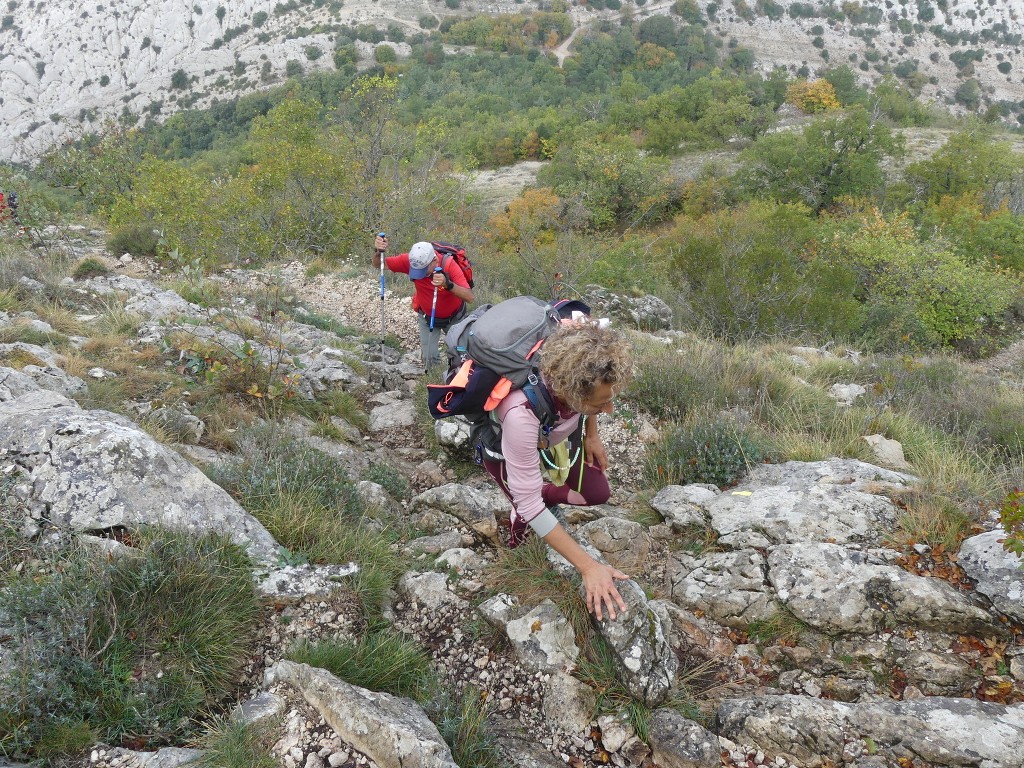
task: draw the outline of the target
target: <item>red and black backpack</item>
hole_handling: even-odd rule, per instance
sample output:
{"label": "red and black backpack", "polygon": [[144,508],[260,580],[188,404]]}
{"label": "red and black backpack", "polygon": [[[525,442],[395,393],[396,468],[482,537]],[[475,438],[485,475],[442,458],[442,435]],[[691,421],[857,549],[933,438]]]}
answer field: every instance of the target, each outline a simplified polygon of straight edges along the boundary
{"label": "red and black backpack", "polygon": [[466,254],[465,248],[456,244],[438,241],[432,241],[431,244],[435,251],[440,257],[440,264],[443,270],[452,258],[462,271],[467,281],[470,288],[474,288],[473,271],[473,267],[472,263]]}

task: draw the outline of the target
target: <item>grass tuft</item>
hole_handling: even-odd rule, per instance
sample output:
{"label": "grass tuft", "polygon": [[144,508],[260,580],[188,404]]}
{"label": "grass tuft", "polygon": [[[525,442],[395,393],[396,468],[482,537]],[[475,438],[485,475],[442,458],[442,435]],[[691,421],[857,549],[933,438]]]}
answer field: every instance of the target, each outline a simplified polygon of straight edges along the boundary
{"label": "grass tuft", "polygon": [[279,724],[276,719],[270,718],[251,723],[239,723],[226,718],[218,718],[212,722],[199,742],[204,753],[195,765],[199,768],[277,768],[278,761],[271,751],[279,736]]}
{"label": "grass tuft", "polygon": [[429,657],[422,647],[390,629],[371,631],[352,643],[323,642],[314,644],[299,643],[286,656],[291,660],[327,670],[337,677],[351,684],[374,691],[384,692],[397,696],[408,697],[421,702],[428,700],[436,692],[437,680],[431,668]]}
{"label": "grass tuft", "polygon": [[87,257],[77,264],[71,276],[77,280],[83,280],[95,277],[105,276],[111,272],[110,268],[102,261],[94,257]]}
{"label": "grass tuft", "polygon": [[487,724],[488,708],[482,692],[469,685],[460,698],[447,696],[439,714],[435,716],[435,721],[442,736],[451,749],[454,762],[462,768],[510,768],[510,764],[503,756],[502,751]]}
{"label": "grass tuft", "polygon": [[40,551],[35,568],[8,577],[6,587],[0,594],[0,624],[10,629],[10,660],[0,672],[0,753],[17,758],[39,758],[81,750],[97,740],[155,747],[192,737],[197,719],[214,706],[235,683],[251,652],[258,609],[248,558],[240,549],[218,536],[195,537],[149,529],[127,537],[136,547],[128,554],[109,561],[83,549],[57,554]]}

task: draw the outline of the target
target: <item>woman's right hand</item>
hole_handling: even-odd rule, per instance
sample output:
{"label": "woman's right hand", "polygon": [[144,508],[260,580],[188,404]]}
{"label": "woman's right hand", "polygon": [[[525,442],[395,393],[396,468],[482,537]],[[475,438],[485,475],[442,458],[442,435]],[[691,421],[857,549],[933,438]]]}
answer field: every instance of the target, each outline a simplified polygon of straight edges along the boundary
{"label": "woman's right hand", "polygon": [[629,580],[629,576],[610,566],[594,560],[591,564],[581,570],[581,576],[585,588],[587,609],[592,613],[598,621],[602,620],[602,602],[611,620],[616,619],[616,605],[621,613],[627,611],[627,606],[615,585],[615,580]]}
{"label": "woman's right hand", "polygon": [[374,249],[379,252],[384,252],[387,250],[388,240],[387,236],[382,236],[378,234],[375,238]]}

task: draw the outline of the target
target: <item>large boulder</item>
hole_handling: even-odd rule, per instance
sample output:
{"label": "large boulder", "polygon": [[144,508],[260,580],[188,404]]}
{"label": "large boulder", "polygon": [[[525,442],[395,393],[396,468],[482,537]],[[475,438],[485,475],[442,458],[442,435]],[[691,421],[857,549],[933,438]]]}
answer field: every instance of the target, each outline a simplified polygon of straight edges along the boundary
{"label": "large boulder", "polygon": [[339,736],[382,767],[423,768],[458,768],[449,749],[435,726],[414,701],[384,693],[373,692],[347,683],[324,670],[288,661],[279,661],[265,673],[267,685],[283,681],[298,690],[308,703],[315,707]]}
{"label": "large boulder", "polygon": [[891,761],[922,762],[928,765],[980,768],[1024,768],[1024,705],[1007,706],[960,698],[930,697],[905,701],[878,700],[856,705],[800,696],[784,695],[742,700],[727,700],[720,705],[716,716],[719,735],[736,742],[755,745],[766,753],[784,755],[798,765],[821,765],[826,762],[851,763],[870,752],[878,753]]}
{"label": "large boulder", "polygon": [[74,401],[54,392],[39,390],[0,404],[0,456],[15,463],[27,478],[18,488],[33,516],[67,530],[82,531],[153,525],[200,534],[214,532],[223,534],[242,547],[259,563],[270,564],[277,561],[279,546],[265,528],[226,493],[175,451],[163,446],[124,417],[108,412],[83,410]]}
{"label": "large boulder", "polygon": [[769,578],[780,601],[801,620],[827,633],[875,633],[895,624],[954,633],[987,634],[1000,631],[999,625],[988,612],[975,605],[964,595],[942,580],[914,575],[876,554],[855,551],[831,543],[803,543],[775,547],[768,556]]}

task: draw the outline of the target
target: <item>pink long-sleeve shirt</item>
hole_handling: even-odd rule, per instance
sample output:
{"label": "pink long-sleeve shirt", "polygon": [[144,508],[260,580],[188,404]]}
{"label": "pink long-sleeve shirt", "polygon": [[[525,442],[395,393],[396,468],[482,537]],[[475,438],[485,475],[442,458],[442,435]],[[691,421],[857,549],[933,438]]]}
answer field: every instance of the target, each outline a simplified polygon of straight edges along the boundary
{"label": "pink long-sleeve shirt", "polygon": [[[522,390],[513,390],[497,407],[497,416],[502,426],[502,452],[505,463],[506,480],[517,515],[526,521],[539,536],[543,537],[557,525],[557,520],[547,508],[542,497],[543,478],[541,471],[538,449],[539,419],[532,411]],[[580,413],[559,409],[558,418],[549,435],[550,444],[555,445],[570,436],[579,425]]]}

